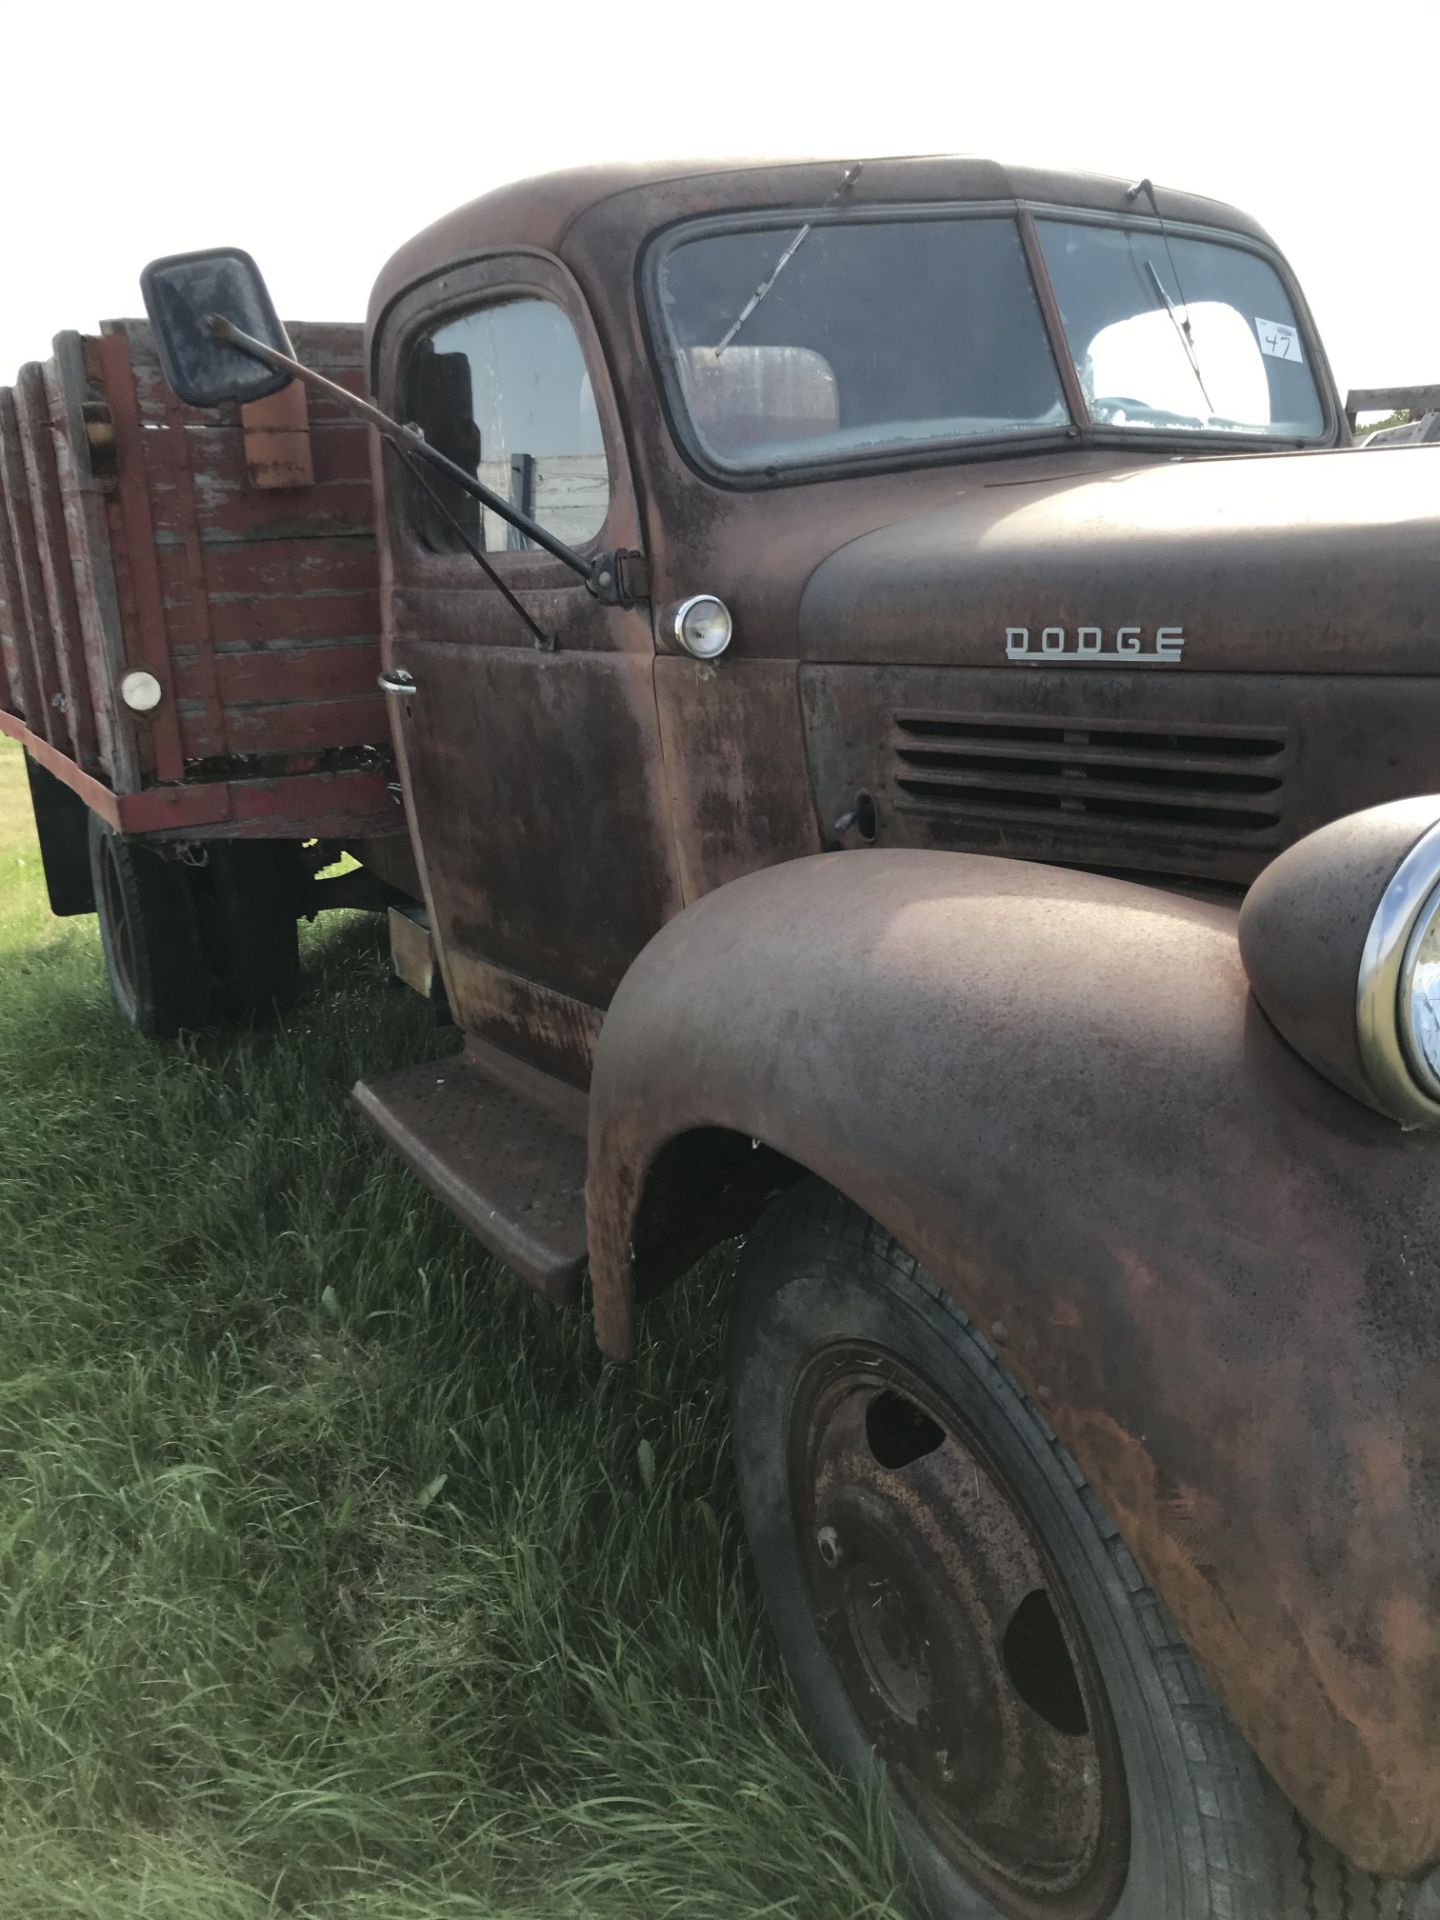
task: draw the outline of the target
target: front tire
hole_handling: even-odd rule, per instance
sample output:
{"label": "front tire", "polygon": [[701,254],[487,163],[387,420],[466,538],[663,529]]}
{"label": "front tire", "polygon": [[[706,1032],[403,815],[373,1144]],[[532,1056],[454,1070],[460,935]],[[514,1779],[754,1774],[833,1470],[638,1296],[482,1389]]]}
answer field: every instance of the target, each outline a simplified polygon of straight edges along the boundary
{"label": "front tire", "polygon": [[868,1218],[819,1182],[806,1180],[774,1201],[744,1249],[732,1313],[729,1391],[741,1501],[769,1616],[820,1753],[846,1775],[887,1780],[904,1850],[929,1909],[944,1920],[1213,1920],[1339,1920],[1361,1914],[1399,1920],[1414,1889],[1358,1873],[1297,1819],[1202,1681],[1177,1633],[1071,1458],[982,1337],[920,1267]]}

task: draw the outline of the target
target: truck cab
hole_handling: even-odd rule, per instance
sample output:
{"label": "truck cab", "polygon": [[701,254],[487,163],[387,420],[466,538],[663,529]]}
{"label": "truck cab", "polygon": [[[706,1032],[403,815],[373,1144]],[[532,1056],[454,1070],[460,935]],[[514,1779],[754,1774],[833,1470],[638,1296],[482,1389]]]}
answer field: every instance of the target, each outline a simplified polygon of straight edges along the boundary
{"label": "truck cab", "polygon": [[[1227,887],[1244,887],[1280,848],[1326,820],[1434,784],[1433,632],[1414,520],[1440,509],[1439,474],[1339,451],[1350,437],[1314,325],[1283,259],[1250,220],[1208,201],[955,161],[894,161],[776,168],[677,178],[595,171],[502,190],[430,229],[384,270],[370,312],[370,376],[384,406],[450,448],[479,446],[479,469],[584,550],[626,552],[648,588],[632,605],[602,605],[559,563],[472,502],[472,528],[545,637],[532,633],[397,463],[381,466],[388,661],[416,683],[395,708],[415,844],[451,1002],[463,1027],[583,1087],[601,1011],[638,950],[682,906],[745,872],[840,845],[987,851]],[[731,629],[723,660],[689,656],[679,611],[701,596],[719,599]],[[737,331],[725,337],[802,228],[806,234]]]}
{"label": "truck cab", "polygon": [[[379,277],[367,333],[374,393],[585,551],[619,555],[632,589],[610,605],[484,509],[464,523],[494,563],[492,584],[397,461],[377,455],[393,726],[435,958],[467,1045],[473,1104],[407,1077],[360,1090],[367,1111],[507,1259],[565,1298],[589,1261],[602,1342],[619,1356],[634,1340],[633,1300],[818,1177],[940,1276],[1072,1446],[1234,1717],[1304,1816],[1362,1866],[1414,1874],[1440,1846],[1434,1677],[1436,1537],[1413,1547],[1416,1634],[1381,1725],[1342,1671],[1406,1584],[1389,1553],[1381,1603],[1362,1529],[1321,1524],[1280,1464],[1300,1443],[1349,1514],[1363,1479],[1397,1523],[1418,1457],[1380,1492],[1350,1454],[1437,1411],[1433,1379],[1374,1391],[1319,1326],[1393,1280],[1434,1325],[1435,1144],[1371,1113],[1329,1111],[1330,1082],[1306,1088],[1304,1145],[1272,1080],[1295,1059],[1245,991],[1232,920],[1246,887],[1316,828],[1440,788],[1440,607],[1433,576],[1440,461],[1354,449],[1320,338],[1286,261],[1252,220],[1207,200],[1111,181],[926,159],[561,176],[487,196],[413,240]],[[899,1622],[889,1655],[836,1628],[824,1647],[871,1748],[886,1749],[945,1911],[954,1872],[1006,1911],[1055,1911],[981,1822],[956,1832],[945,1782],[908,1752],[904,1670],[933,1614],[915,1543],[869,1515],[879,1601]],[[487,1080],[577,1142],[517,1171],[481,1091]],[[776,1617],[803,1591],[819,1615],[837,1577],[802,1539],[803,1570],[761,1562]],[[1218,935],[1225,977],[1190,995],[1182,953]],[[1281,1192],[1298,1177],[1324,1212],[1275,1231]],[[1179,1086],[1149,1086],[1154,1057],[1195,1044]],[[761,1469],[750,1480],[752,1539],[772,1526]],[[1213,1075],[1227,1137],[1191,1108]],[[1190,1025],[1227,1027],[1223,1071]],[[1238,1458],[1213,1432],[1221,1411],[1246,1427]],[[1354,1208],[1383,1227],[1359,1259]],[[990,1768],[1026,1770],[998,1732]],[[806,1702],[839,1749],[826,1691]],[[1219,1206],[1208,1237],[1173,1219]],[[1085,1900],[1111,1897],[1093,1857]]]}
{"label": "truck cab", "polygon": [[505,1263],[559,1303],[590,1298],[605,1353],[633,1353],[641,1303],[725,1239],[747,1235],[735,1285],[730,1387],[741,1498],[771,1619],[821,1752],[844,1771],[885,1779],[915,1877],[935,1912],[1047,1917],[1416,1914],[1440,1907],[1440,1268],[1440,654],[1440,461],[1428,447],[1356,448],[1313,321],[1284,256],[1245,214],[1168,188],[943,158],[576,171],[489,193],[412,239],[379,275],[366,330],[386,701],[413,863],[389,909],[397,968],[463,1029],[462,1052],[360,1084],[363,1113]]}

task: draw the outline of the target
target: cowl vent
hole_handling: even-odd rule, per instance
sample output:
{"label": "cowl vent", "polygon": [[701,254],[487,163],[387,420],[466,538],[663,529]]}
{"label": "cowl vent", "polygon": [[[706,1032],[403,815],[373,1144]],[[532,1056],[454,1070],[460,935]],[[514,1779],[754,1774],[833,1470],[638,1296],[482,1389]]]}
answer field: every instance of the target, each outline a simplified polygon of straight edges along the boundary
{"label": "cowl vent", "polygon": [[1288,740],[1274,729],[1166,726],[1162,729],[1089,721],[1083,726],[1037,724],[1033,720],[911,711],[896,713],[892,746],[894,787],[901,806],[952,816],[1059,823],[1068,815],[1105,831],[1225,845],[1250,845],[1280,838]]}

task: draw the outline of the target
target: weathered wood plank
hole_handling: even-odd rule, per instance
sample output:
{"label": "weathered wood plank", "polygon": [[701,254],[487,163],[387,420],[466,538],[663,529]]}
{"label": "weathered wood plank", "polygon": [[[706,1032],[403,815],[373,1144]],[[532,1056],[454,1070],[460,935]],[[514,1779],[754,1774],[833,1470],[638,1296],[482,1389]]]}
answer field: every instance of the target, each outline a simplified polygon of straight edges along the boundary
{"label": "weathered wood plank", "polygon": [[[389,775],[382,770],[358,769],[339,772],[321,772],[230,782],[225,785],[179,790],[193,801],[212,794],[219,800],[214,817],[181,829],[171,829],[171,838],[266,838],[379,839],[405,833],[403,815],[389,793]],[[155,831],[157,822],[139,809],[151,805],[152,795],[123,802],[127,831]]]}
{"label": "weathered wood plank", "polygon": [[94,695],[89,680],[57,468],[54,442],[43,368],[34,361],[21,368],[15,390],[15,404],[30,495],[33,521],[62,695],[66,734],[71,752],[83,771],[99,771]]}
{"label": "weathered wood plank", "polygon": [[69,740],[61,709],[63,696],[60,684],[19,423],[12,389],[0,389],[0,488],[3,492],[23,620],[17,624],[26,720],[32,732],[54,747],[67,748]]}
{"label": "weathered wood plank", "polygon": [[[133,358],[137,395],[142,417],[159,425],[168,418],[171,407],[179,406],[181,419],[186,428],[204,428],[219,424],[240,426],[239,409],[231,402],[214,409],[197,409],[179,402],[162,374],[158,358],[150,351],[136,351]],[[363,371],[360,365],[357,339],[357,351],[347,363],[321,366],[302,352],[300,357],[345,390],[364,396],[366,389]],[[340,399],[312,388],[309,397],[312,419],[317,423],[353,422],[355,417]]]}
{"label": "weathered wood plank", "polygon": [[[216,424],[186,430],[192,475],[206,510],[212,498],[225,493],[249,491],[245,467],[243,433],[239,426]],[[311,454],[317,486],[338,482],[370,483],[368,428],[358,422],[324,424],[311,421]],[[169,463],[163,447],[163,435],[148,431],[145,437],[148,466],[157,484],[165,484]]]}
{"label": "weathered wood plank", "polygon": [[202,760],[237,754],[269,755],[371,745],[383,747],[389,743],[388,713],[383,696],[376,692],[351,698],[245,705],[226,708],[220,725],[205,703],[180,702],[178,710],[187,759]]}
{"label": "weathered wood plank", "polygon": [[375,691],[352,698],[286,702],[231,707],[226,710],[226,734],[229,752],[274,753],[389,743],[390,736],[388,710],[384,696]]}
{"label": "weathered wood plank", "polygon": [[0,501],[0,655],[4,668],[4,704],[11,713],[34,717],[39,705],[38,688],[34,682],[31,646],[26,625],[26,612],[8,513]]}
{"label": "weathered wood plank", "polygon": [[[340,538],[218,544],[202,550],[203,578],[212,601],[261,596],[303,597],[307,592],[322,594],[373,592],[378,588],[378,561],[372,537],[365,535]],[[157,543],[158,564],[168,599],[184,599],[188,584],[182,548],[173,535]]]}
{"label": "weathered wood plank", "polygon": [[55,337],[53,358],[45,372],[66,533],[94,711],[100,760],[116,792],[130,792],[140,785],[140,763],[132,715],[117,695],[125,667],[125,639],[110,546],[105,497],[108,485],[93,473],[83,410],[92,393],[79,333],[69,332]]}
{"label": "weathered wood plank", "polygon": [[[214,656],[210,606],[210,588],[201,540],[196,500],[189,468],[188,437],[180,422],[181,404],[172,395],[164,440],[171,463],[171,478],[181,522],[180,552],[184,564],[178,575],[178,591],[182,593],[195,635],[195,659],[200,679],[207,727],[229,743]],[[167,620],[177,587],[175,569],[171,570],[166,596]],[[162,581],[166,578],[165,555],[160,556]],[[171,628],[172,655],[175,629]]]}
{"label": "weathered wood plank", "polygon": [[275,394],[240,407],[247,483],[259,490],[307,488],[314,484],[307,390],[302,382],[295,380]]}
{"label": "weathered wood plank", "polygon": [[[372,591],[352,593],[240,597],[210,603],[211,640],[218,651],[252,649],[265,646],[368,639],[379,645],[379,597]],[[188,619],[189,607],[178,603],[169,609],[172,643],[177,649],[198,646],[197,629]]]}
{"label": "weathered wood plank", "polygon": [[[371,533],[372,497],[369,481],[360,479],[317,483],[301,492],[284,495],[253,490],[203,489],[192,469],[201,519],[201,539],[206,549],[226,544],[338,539]],[[181,531],[182,517],[174,489],[165,483],[152,488],[152,510],[157,536],[173,535]]]}
{"label": "weathered wood plank", "polygon": [[[234,704],[339,698],[375,694],[380,662],[375,640],[367,638],[347,645],[276,646],[240,651],[217,651],[214,662],[221,698],[227,708]],[[201,679],[192,651],[177,656],[174,663],[177,698],[192,701],[200,697]]]}
{"label": "weathered wood plank", "polygon": [[145,463],[144,434],[131,377],[128,345],[123,335],[109,335],[94,342],[93,365],[100,377],[112,420],[118,466],[118,488],[108,513],[128,664],[154,673],[163,691],[160,704],[137,729],[143,765],[164,782],[182,778],[184,760],[170,668],[170,642],[158,568]]}
{"label": "weathered wood plank", "polygon": [[[297,355],[327,374],[336,369],[361,365],[364,327],[356,321],[307,321],[286,321],[285,326]],[[129,342],[133,362],[159,364],[152,327],[144,317],[101,320],[100,335],[121,334]]]}

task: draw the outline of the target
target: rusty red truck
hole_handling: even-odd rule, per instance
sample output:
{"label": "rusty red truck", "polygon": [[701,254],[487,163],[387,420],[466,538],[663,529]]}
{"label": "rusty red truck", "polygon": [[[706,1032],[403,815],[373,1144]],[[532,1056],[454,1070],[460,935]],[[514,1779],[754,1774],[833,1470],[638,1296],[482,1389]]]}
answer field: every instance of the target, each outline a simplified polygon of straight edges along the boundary
{"label": "rusty red truck", "polygon": [[935,1913],[1055,1920],[1404,1916],[1440,1911],[1440,461],[1424,444],[1359,449],[1301,290],[1267,234],[1232,207],[1142,183],[935,158],[575,171],[492,192],[419,234],[379,274],[364,336],[282,327],[250,257],[225,249],[153,262],[143,278],[150,321],[61,342],[3,404],[6,729],[25,740],[56,911],[98,910],[121,1011],[157,1034],[262,1007],[294,990],[293,918],[330,898],[388,910],[396,968],[464,1029],[461,1055],[361,1082],[362,1112],[498,1257],[556,1303],[589,1297],[605,1354],[633,1352],[640,1306],[722,1240],[744,1235],[732,1306],[729,1389],[740,1496],[771,1622],[821,1753],[841,1771],[886,1782],[919,1891]]}

